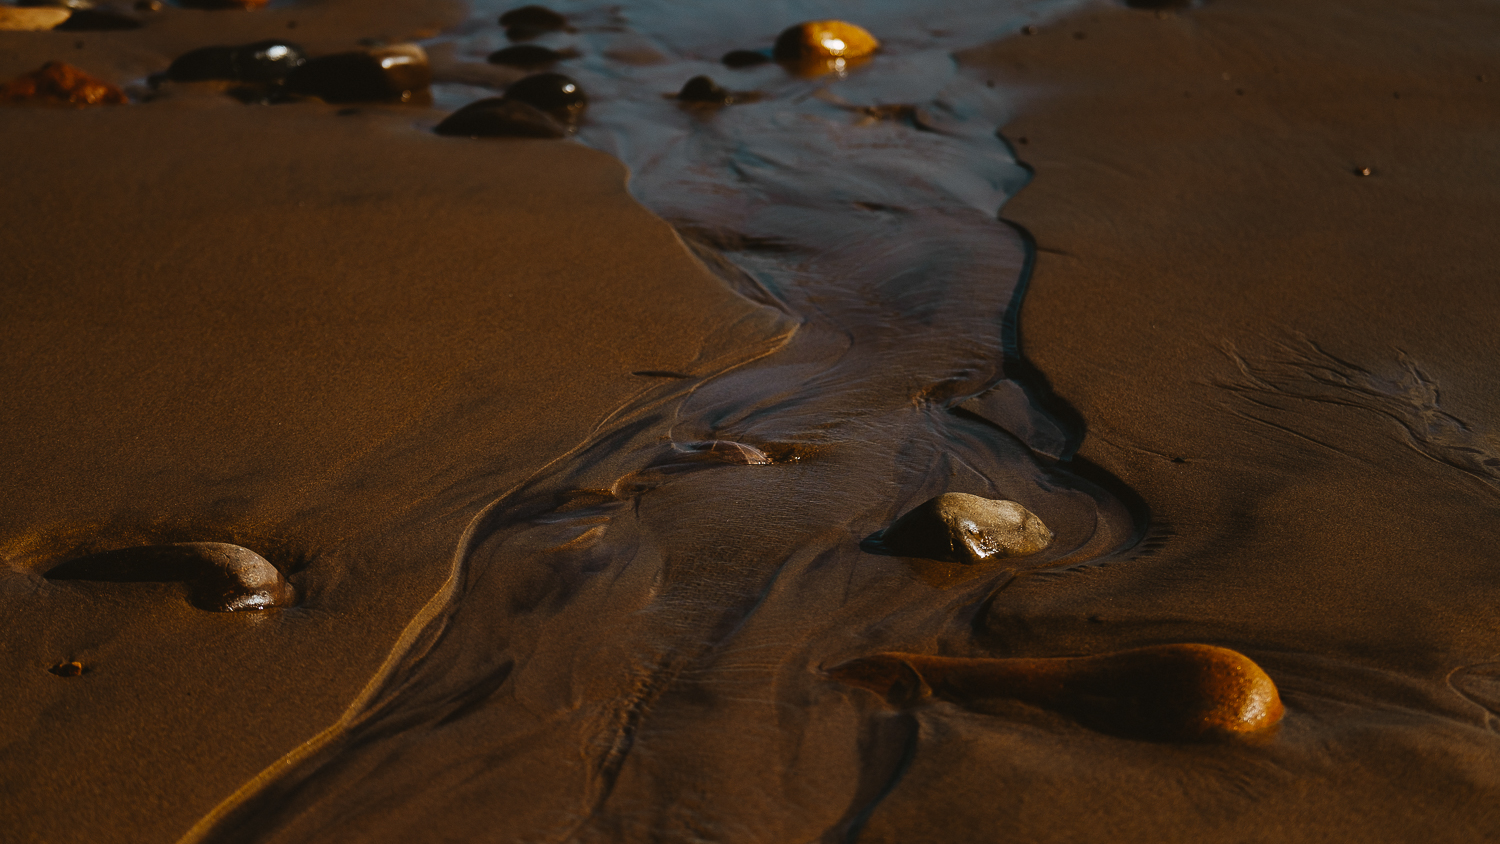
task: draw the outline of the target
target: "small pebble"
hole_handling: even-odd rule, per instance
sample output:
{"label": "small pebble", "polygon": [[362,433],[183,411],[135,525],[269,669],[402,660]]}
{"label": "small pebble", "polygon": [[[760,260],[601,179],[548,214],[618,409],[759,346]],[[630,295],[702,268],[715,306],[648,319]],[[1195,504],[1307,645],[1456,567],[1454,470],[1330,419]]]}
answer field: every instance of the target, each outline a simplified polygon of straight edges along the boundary
{"label": "small pebble", "polygon": [[734,50],[727,53],[721,58],[721,62],[728,67],[737,69],[765,64],[772,61],[771,57],[764,52],[748,50]]}
{"label": "small pebble", "polygon": [[677,95],[677,99],[684,102],[716,104],[722,105],[731,103],[734,99],[732,93],[718,85],[709,77],[701,75],[694,77],[687,81]]}
{"label": "small pebble", "polygon": [[854,24],[836,20],[808,21],[782,31],[775,43],[774,56],[778,61],[795,63],[810,60],[837,59],[851,59],[869,55],[878,49],[879,43],[869,32]]}
{"label": "small pebble", "polygon": [[572,125],[587,107],[587,98],[580,86],[572,79],[562,74],[546,72],[527,76],[509,86],[503,94],[503,99],[525,103],[547,113],[565,125]]}
{"label": "small pebble", "polygon": [[1053,534],[1040,519],[1020,504],[1012,501],[988,499],[964,493],[947,493],[929,500],[896,520],[880,537],[880,542],[889,550],[899,555],[959,563],[975,563],[993,559],[1022,556],[1038,553],[1051,545]]}
{"label": "small pebble", "polygon": [[539,45],[516,45],[495,51],[488,56],[488,62],[492,64],[525,68],[531,68],[548,66],[566,58],[562,53]]}
{"label": "small pebble", "polygon": [[1023,27],[1021,31],[1023,35],[1029,36],[1037,34],[1038,29],[1033,25],[1028,25]]}
{"label": "small pebble", "polygon": [[84,671],[84,666],[79,662],[73,661],[59,663],[48,669],[50,673],[60,677],[76,677],[81,675]]}
{"label": "small pebble", "polygon": [[158,0],[136,0],[132,7],[137,11],[150,12],[159,12],[164,8],[163,3]]}
{"label": "small pebble", "polygon": [[439,135],[473,137],[559,138],[566,136],[566,127],[549,114],[534,106],[521,101],[497,97],[484,99],[467,105],[450,115],[433,130]]}
{"label": "small pebble", "polygon": [[75,105],[125,104],[129,101],[122,89],[93,77],[76,67],[60,62],[49,62],[36,71],[0,85],[0,103],[53,103]]}
{"label": "small pebble", "polygon": [[207,47],[191,51],[175,59],[166,72],[167,77],[175,81],[184,82],[211,80],[227,80],[256,83],[279,81],[307,62],[306,54],[298,45],[280,40],[268,40],[235,47]]}
{"label": "small pebble", "polygon": [[1371,168],[1367,167],[1361,167],[1354,170],[1355,175],[1362,177],[1371,176],[1373,172]]}
{"label": "small pebble", "polygon": [[310,60],[291,71],[286,78],[286,88],[294,94],[318,97],[329,103],[370,102],[380,101],[405,102],[430,86],[432,76],[426,53],[420,46],[413,44],[399,44],[360,51],[336,54]]}

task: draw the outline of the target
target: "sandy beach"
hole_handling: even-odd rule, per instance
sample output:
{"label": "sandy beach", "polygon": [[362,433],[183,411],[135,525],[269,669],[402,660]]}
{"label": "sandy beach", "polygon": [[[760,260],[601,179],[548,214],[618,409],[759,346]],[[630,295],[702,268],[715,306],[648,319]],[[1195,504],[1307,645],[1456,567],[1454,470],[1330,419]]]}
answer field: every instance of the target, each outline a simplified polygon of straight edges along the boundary
{"label": "sandy beach", "polygon": [[[61,60],[123,90],[129,105],[0,107],[3,417],[0,530],[0,818],[18,842],[622,841],[1477,841],[1500,835],[1500,474],[1495,217],[1500,183],[1500,13],[1484,2],[1221,0],[1156,11],[1109,3],[774,4],[762,9],[559,3],[566,27],[506,35],[498,6],[328,0],[232,11],[132,10],[138,30],[0,32],[0,83]],[[189,49],[292,37],[313,56],[418,41],[432,60],[433,85],[405,102],[243,104],[218,83],[151,80]],[[513,41],[549,45],[590,98],[571,140],[446,137],[432,131],[449,113],[526,75],[484,57]],[[172,543],[233,543],[262,555],[289,583],[287,607],[207,612],[190,578],[116,562]],[[898,519],[951,492],[1019,503],[1035,542],[1010,557],[952,557],[899,542]],[[1264,673],[1275,708],[1244,737],[1118,706],[1174,707],[1188,691],[1152,654]],[[766,51],[789,23],[845,17],[881,39],[873,58],[815,75],[768,62],[731,70],[718,57],[735,48]],[[727,102],[686,103],[672,95],[698,73],[725,87]]]}

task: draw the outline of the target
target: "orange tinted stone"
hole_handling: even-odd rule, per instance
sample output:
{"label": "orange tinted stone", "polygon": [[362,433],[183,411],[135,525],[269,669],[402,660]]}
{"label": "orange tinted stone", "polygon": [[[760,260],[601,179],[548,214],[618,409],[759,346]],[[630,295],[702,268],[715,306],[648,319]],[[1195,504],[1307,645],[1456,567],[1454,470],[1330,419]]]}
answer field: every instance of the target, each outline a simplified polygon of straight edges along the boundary
{"label": "orange tinted stone", "polygon": [[119,88],[89,75],[76,67],[60,62],[49,62],[37,71],[17,78],[0,86],[0,103],[61,103],[75,105],[123,104],[129,100]]}

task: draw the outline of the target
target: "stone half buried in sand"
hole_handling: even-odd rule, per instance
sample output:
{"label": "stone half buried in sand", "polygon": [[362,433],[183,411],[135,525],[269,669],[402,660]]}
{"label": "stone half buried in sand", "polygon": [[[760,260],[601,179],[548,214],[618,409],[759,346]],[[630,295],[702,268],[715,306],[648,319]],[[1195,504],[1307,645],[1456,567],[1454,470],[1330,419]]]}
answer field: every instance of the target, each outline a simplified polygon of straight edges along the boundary
{"label": "stone half buried in sand", "polygon": [[63,563],[47,573],[48,579],[117,582],[186,582],[191,587],[191,603],[201,609],[218,612],[231,612],[285,607],[296,603],[296,591],[273,564],[255,552],[235,544],[215,542],[190,542],[128,548],[90,555]]}
{"label": "stone half buried in sand", "polygon": [[947,493],[931,499],[902,516],[879,536],[878,543],[882,549],[898,555],[961,563],[975,563],[996,559],[1031,555],[1046,549],[1052,542],[1053,534],[1039,518],[1023,506],[1013,501],[989,499],[965,493]]}
{"label": "stone half buried in sand", "polygon": [[414,44],[399,44],[360,51],[330,55],[310,60],[291,70],[286,77],[285,87],[294,94],[317,97],[331,103],[366,102],[411,102],[428,89],[433,76],[424,48]]}
{"label": "stone half buried in sand", "polygon": [[49,62],[36,71],[0,85],[0,104],[51,104],[79,106],[128,103],[128,97],[117,87],[93,77],[76,67],[60,62]]}
{"label": "stone half buried in sand", "polygon": [[848,60],[867,56],[879,49],[879,42],[868,31],[854,24],[836,20],[807,21],[788,28],[779,35],[774,46],[774,55],[777,61],[790,64],[817,63],[840,59]]}
{"label": "stone half buried in sand", "polygon": [[60,7],[35,7],[19,8],[7,6],[0,6],[0,31],[45,31],[54,29],[68,19],[72,13],[69,9]]}
{"label": "stone half buried in sand", "polygon": [[434,131],[439,135],[469,137],[560,138],[567,134],[566,127],[547,113],[527,103],[497,97],[480,100],[469,104],[450,115],[435,127]]}
{"label": "stone half buried in sand", "polygon": [[1059,712],[1090,728],[1126,737],[1176,741],[1219,741],[1251,738],[1267,733],[1279,723],[1285,712],[1275,683],[1253,660],[1231,649],[1201,644],[1169,644],[1083,657],[987,659],[938,657],[903,653],[884,653],[843,663],[827,671],[832,679],[876,692],[896,706],[909,707],[931,697],[969,708],[982,708],[986,702],[1012,700]]}

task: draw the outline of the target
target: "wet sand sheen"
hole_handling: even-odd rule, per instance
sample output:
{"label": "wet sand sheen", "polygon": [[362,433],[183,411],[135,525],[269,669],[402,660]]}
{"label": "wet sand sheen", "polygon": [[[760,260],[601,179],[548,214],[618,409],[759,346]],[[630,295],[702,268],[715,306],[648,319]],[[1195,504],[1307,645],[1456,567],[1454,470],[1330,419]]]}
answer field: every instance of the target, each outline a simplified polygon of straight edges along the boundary
{"label": "wet sand sheen", "polygon": [[[1398,805],[1390,748],[1425,774],[1428,837],[1493,829],[1483,812],[1446,809],[1490,790],[1489,687],[1482,538],[1439,530],[1451,508],[1492,509],[1461,482],[1486,482],[1487,452],[1475,405],[1440,410],[1425,353],[1403,368],[1361,367],[1304,342],[1257,356],[1247,340],[1202,345],[1228,366],[1203,401],[1205,359],[1170,343],[1106,342],[1122,326],[1151,326],[1163,304],[1147,268],[1095,279],[1099,267],[1154,267],[1173,252],[1120,226],[1150,189],[1180,190],[1166,157],[1149,180],[1057,177],[1117,154],[1105,177],[1153,160],[1128,142],[1146,127],[1193,143],[1224,118],[1201,108],[1170,119],[1137,88],[1166,31],[1190,57],[1204,43],[1261,51],[1301,25],[1321,37],[1336,27],[1262,3],[1162,17],[1107,7],[966,56],[973,69],[955,78],[942,50],[874,30],[892,48],[838,86],[761,76],[769,99],[715,114],[651,111],[607,84],[607,70],[635,85],[689,69],[698,49],[626,73],[607,63],[620,29],[581,30],[582,77],[595,101],[581,137],[632,164],[636,196],[677,224],[729,283],[712,280],[662,225],[625,200],[616,166],[569,146],[441,139],[413,131],[409,111],[260,113],[191,100],[126,117],[30,116],[8,139],[31,155],[69,119],[110,127],[118,146],[74,176],[79,191],[136,166],[183,189],[152,194],[155,226],[127,230],[141,252],[173,256],[122,282],[99,253],[28,243],[38,280],[71,265],[92,301],[100,331],[50,341],[95,409],[144,384],[128,414],[76,420],[77,393],[54,397],[36,351],[12,375],[36,396],[7,432],[57,431],[54,448],[16,448],[36,465],[12,485],[11,554],[18,626],[64,634],[119,626],[124,596],[149,595],[147,616],[113,639],[117,652],[153,652],[175,667],[162,686],[252,700],[278,732],[224,730],[243,706],[171,734],[180,744],[115,760],[160,782],[181,782],[177,761],[233,734],[184,809],[161,813],[99,777],[93,839],[123,834],[120,812],[162,836],[201,816],[190,840],[853,840],[992,840],[998,828],[1041,840],[1186,840],[1267,829],[1288,840],[1391,821],[1368,807]],[[1267,742],[1185,747],[1062,700],[1013,693],[1016,676],[1084,664],[1113,691],[1137,682],[1131,646],[1203,641],[1243,648],[1290,689],[1288,722]],[[307,605],[214,641],[177,587],[37,581],[44,560],[120,545],[197,540],[252,544],[290,572]],[[944,491],[1008,499],[1044,523],[1052,543],[1017,556],[944,562],[865,553],[860,542]],[[982,76],[1025,72],[1014,84],[1049,83],[1007,131],[1042,175],[1009,207],[1041,246],[1024,339],[1033,367],[1016,366],[1014,319],[1026,258],[1023,239],[993,217],[1016,173],[991,133]],[[126,677],[103,689],[80,737],[145,731],[141,713],[204,708]],[[914,667],[936,695],[902,707],[826,676],[824,668],[883,654]],[[1264,318],[1253,297],[1208,301],[1196,276],[1176,294],[1211,340]],[[1331,439],[1423,496],[1392,537],[1393,497],[1310,449]],[[252,156],[241,172],[173,171],[162,129]],[[1285,442],[1246,436],[1229,400],[1285,412],[1284,401],[1311,403]],[[1258,194],[1229,202],[1235,225],[1199,237],[1265,250]],[[1064,461],[1083,432],[1039,410],[1040,372],[1091,426],[1080,452],[1107,472]],[[39,794],[58,787],[35,771],[54,732],[37,727],[5,767]],[[107,646],[72,675],[36,673],[54,684],[109,681]],[[182,196],[229,177],[235,202],[178,207]],[[1233,127],[1250,182],[1261,177],[1260,140]],[[172,651],[182,643],[223,660],[206,679]],[[70,324],[65,289],[24,315]],[[1352,586],[1339,560],[1355,550],[1380,583]],[[1390,583],[1420,602],[1388,630]],[[1420,456],[1417,470],[1391,456],[1392,421]],[[186,389],[181,348],[203,355],[200,390]],[[52,229],[85,233],[35,187]],[[296,144],[309,160],[287,180],[275,151]],[[491,279],[500,265],[525,295],[499,302]],[[1423,547],[1459,565],[1433,586]],[[1356,346],[1391,325],[1327,329]],[[122,455],[72,457],[59,445],[80,440]],[[271,767],[267,762],[328,724],[337,728]],[[60,624],[57,602],[70,587],[85,604]],[[240,289],[211,288],[225,266],[239,266]],[[217,816],[204,809],[261,771]],[[673,44],[648,14],[629,24]],[[98,756],[97,744],[72,753],[73,772]],[[1110,471],[1143,489],[1149,510]],[[210,234],[256,231],[250,244]],[[1176,226],[1214,218],[1190,208]],[[1122,368],[1100,373],[1101,349]]]}

